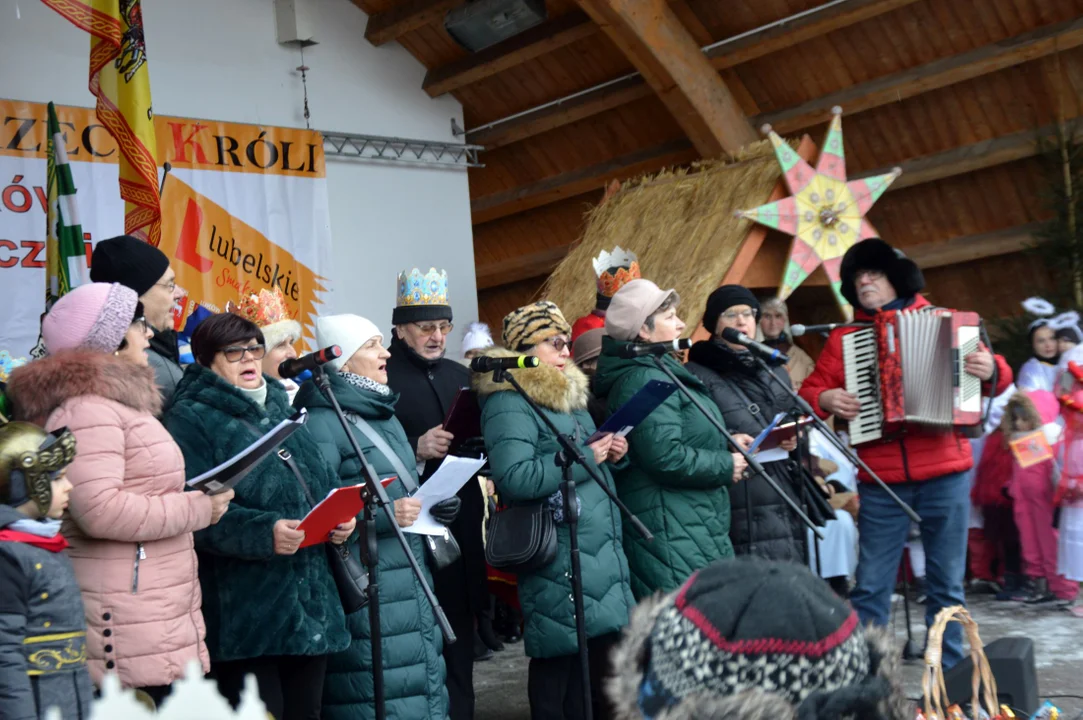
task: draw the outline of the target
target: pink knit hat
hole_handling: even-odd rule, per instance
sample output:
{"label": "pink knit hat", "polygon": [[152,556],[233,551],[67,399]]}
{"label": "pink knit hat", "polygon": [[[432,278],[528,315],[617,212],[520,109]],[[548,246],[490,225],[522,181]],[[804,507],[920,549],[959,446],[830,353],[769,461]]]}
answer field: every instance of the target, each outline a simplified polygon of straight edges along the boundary
{"label": "pink knit hat", "polygon": [[117,283],[89,283],[77,287],[57,300],[42,322],[42,336],[47,350],[51,353],[76,348],[112,353],[118,349],[132,323],[139,297],[134,290]]}

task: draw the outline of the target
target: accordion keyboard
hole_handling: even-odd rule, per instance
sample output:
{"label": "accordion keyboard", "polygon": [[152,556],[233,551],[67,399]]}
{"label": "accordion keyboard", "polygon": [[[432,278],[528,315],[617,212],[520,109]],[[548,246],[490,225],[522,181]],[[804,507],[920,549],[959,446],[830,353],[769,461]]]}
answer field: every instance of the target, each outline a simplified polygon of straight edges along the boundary
{"label": "accordion keyboard", "polygon": [[882,436],[883,424],[883,414],[880,394],[878,346],[875,328],[869,327],[844,335],[842,341],[846,391],[858,397],[862,407],[857,416],[849,422],[850,441],[854,445],[878,439]]}

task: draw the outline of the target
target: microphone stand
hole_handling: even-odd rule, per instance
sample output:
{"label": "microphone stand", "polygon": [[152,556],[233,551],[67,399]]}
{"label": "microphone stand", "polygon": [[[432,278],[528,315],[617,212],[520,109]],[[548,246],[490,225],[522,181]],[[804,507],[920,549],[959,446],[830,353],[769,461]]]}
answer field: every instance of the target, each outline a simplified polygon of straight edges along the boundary
{"label": "microphone stand", "polygon": [[447,643],[454,643],[457,639],[442,608],[426,580],[413,554],[402,530],[394,519],[393,506],[376,472],[365,456],[331,388],[329,379],[322,366],[318,365],[312,369],[313,379],[324,395],[328,398],[352,448],[360,462],[365,476],[365,485],[361,493],[364,503],[364,538],[360,544],[362,559],[367,568],[369,581],[366,591],[368,598],[367,608],[370,616],[370,639],[375,717],[379,720],[386,718],[385,694],[382,659],[382,640],[380,624],[380,606],[378,580],[378,543],[374,505],[378,505],[384,512],[430,605]]}
{"label": "microphone stand", "polygon": [[750,470],[761,476],[814,534],[816,538],[823,540],[823,534],[815,525],[804,511],[777,483],[765,470],[759,462],[739,444],[735,440],[722,423],[715,419],[698,399],[691,392],[688,388],[665,364],[662,356],[654,355],[650,357],[654,363],[679,389],[685,396],[722,435],[725,439],[746,461]]}
{"label": "microphone stand", "polygon": [[493,380],[497,383],[508,382],[555,436],[562,449],[556,456],[556,464],[562,471],[561,491],[564,499],[564,518],[568,527],[573,601],[583,694],[583,717],[588,720],[592,719],[592,706],[589,662],[578,535],[578,506],[575,481],[572,474],[572,467],[577,464],[583,467],[609,498],[629,520],[637,532],[648,542],[653,541],[653,535],[623,503],[608,486],[596,468],[587,463],[580,447],[568,436],[561,433],[555,424],[535,401],[528,395],[510,372],[502,367],[493,370]]}
{"label": "microphone stand", "polygon": [[851,451],[813,410],[811,406],[797,393],[774,374],[764,360],[758,356],[754,355],[755,360],[761,368],[766,369],[768,374],[776,384],[783,388],[795,403],[795,409],[810,417],[815,425],[829,440],[841,452],[856,466],[865,471],[889,496],[914,523],[921,523],[921,518],[908,504],[901,500],[895,492],[859,458],[856,452]]}

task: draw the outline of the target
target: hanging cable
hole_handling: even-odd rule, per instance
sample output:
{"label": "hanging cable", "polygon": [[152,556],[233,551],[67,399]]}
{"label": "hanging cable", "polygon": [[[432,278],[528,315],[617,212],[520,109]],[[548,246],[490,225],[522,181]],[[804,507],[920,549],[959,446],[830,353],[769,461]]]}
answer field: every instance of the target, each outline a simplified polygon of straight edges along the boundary
{"label": "hanging cable", "polygon": [[304,58],[304,43],[299,44],[300,51],[301,65],[295,69],[301,73],[303,92],[303,114],[306,125],[306,129],[311,129],[309,104],[307,92],[307,72],[309,68],[305,65]]}

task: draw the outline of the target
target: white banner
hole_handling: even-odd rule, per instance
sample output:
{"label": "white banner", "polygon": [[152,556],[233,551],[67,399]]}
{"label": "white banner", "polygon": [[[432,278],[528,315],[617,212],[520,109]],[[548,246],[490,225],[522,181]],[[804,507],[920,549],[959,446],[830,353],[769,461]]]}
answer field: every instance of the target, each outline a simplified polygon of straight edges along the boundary
{"label": "white banner", "polygon": [[[331,239],[322,140],[312,131],[191,120],[156,116],[159,165],[171,164],[162,189],[162,239],[160,247],[170,257],[180,287],[186,292],[174,319],[179,330],[200,304],[215,313],[224,310],[226,302],[271,286],[281,289],[294,316],[310,329],[327,283],[322,276],[329,264]],[[38,339],[45,294],[46,105],[0,100],[0,285],[7,308],[0,318],[0,349],[25,358]],[[96,241],[122,234],[124,207],[119,195],[115,142],[97,122],[92,109],[56,107],[63,128],[88,255]]]}

